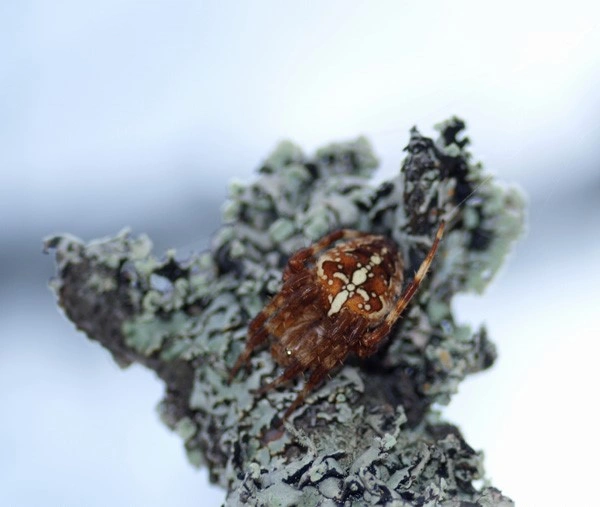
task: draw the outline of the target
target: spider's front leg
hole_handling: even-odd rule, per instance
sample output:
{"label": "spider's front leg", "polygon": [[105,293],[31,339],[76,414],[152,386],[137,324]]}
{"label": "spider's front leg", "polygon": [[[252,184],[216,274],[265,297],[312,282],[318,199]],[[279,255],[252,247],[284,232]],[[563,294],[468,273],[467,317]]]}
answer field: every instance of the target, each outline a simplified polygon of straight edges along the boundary
{"label": "spider's front leg", "polygon": [[385,323],[391,328],[402,314],[418,290],[422,281],[430,267],[437,250],[445,229],[446,224],[445,220],[441,220],[432,245],[426,257],[420,266],[413,279],[399,298],[395,306],[385,319]]}
{"label": "spider's front leg", "polygon": [[382,322],[363,337],[355,347],[355,353],[361,358],[365,358],[373,354],[377,349],[381,341],[390,333],[392,328],[404,311],[416,293],[431,264],[436,253],[445,228],[445,221],[441,220],[433,243],[425,259],[419,268],[414,278],[399,298],[395,305],[390,312]]}
{"label": "spider's front leg", "polygon": [[374,354],[377,350],[380,344],[389,334],[391,330],[391,326],[384,321],[381,325],[369,332],[361,338],[354,348],[354,352],[360,359],[364,359]]}

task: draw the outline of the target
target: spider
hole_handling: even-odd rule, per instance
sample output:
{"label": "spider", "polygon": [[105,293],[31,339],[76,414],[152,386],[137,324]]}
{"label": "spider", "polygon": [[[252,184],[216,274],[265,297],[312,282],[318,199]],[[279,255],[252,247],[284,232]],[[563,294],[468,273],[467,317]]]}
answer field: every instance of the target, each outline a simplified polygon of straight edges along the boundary
{"label": "spider", "polygon": [[284,370],[281,375],[257,391],[262,394],[310,370],[310,376],[293,402],[283,415],[282,422],[302,403],[311,390],[315,388],[331,370],[341,365],[351,352],[363,359],[373,354],[401,315],[417,291],[432,262],[445,228],[445,221],[442,219],[430,250],[412,280],[402,293],[404,262],[395,243],[386,237],[347,229],[338,230],[327,235],[310,247],[299,250],[289,260],[282,276],[283,283],[281,289],[256,317],[249,323],[247,344],[230,372],[230,382],[241,367],[247,363],[254,349],[271,338],[271,355]]}

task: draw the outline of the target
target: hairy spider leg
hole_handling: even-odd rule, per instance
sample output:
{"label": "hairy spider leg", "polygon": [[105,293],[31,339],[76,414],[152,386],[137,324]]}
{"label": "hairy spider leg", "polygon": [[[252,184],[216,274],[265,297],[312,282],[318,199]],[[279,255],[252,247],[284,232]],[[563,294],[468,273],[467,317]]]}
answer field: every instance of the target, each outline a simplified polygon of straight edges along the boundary
{"label": "hairy spider leg", "polygon": [[314,387],[320,383],[325,377],[329,370],[323,363],[314,369],[302,389],[298,394],[296,398],[283,414],[281,421],[283,423],[304,401],[306,397]]}
{"label": "hairy spider leg", "polygon": [[228,384],[230,384],[237,373],[247,362],[252,354],[253,349],[268,339],[268,332],[264,328],[260,328],[256,333],[249,335],[249,339],[245,348],[236,361],[236,362],[229,372],[228,380]]}
{"label": "hairy spider leg", "polygon": [[[332,342],[328,339],[330,333],[320,341],[315,348],[316,366],[312,368],[311,374],[294,401],[286,411],[281,420],[281,424],[303,403],[306,397],[325,377],[338,363],[341,365],[352,349],[354,344],[364,332],[367,324],[363,320],[344,309],[334,332],[343,332],[346,339]],[[263,392],[293,378],[299,373],[311,368],[299,360],[294,366],[289,368],[276,380],[261,390]],[[348,333],[344,333],[346,329],[350,329]]]}
{"label": "hairy spider leg", "polygon": [[367,233],[350,229],[339,229],[330,233],[325,236],[311,247],[310,248],[313,252],[313,254],[321,251],[326,249],[333,243],[341,239],[351,239],[366,235]]}
{"label": "hairy spider leg", "polygon": [[[277,327],[285,324],[288,316],[286,310],[283,311],[283,315],[279,315],[284,302],[290,297],[286,293],[290,291],[294,294],[292,297],[297,298],[302,302],[306,299],[311,297],[312,289],[308,290],[302,290],[306,285],[306,276],[299,275],[292,279],[288,280],[287,285],[288,291],[284,292],[280,291],[250,323],[248,327],[248,338],[245,349],[240,355],[230,372],[229,379],[230,383],[239,370],[249,359],[254,349],[264,343],[273,332],[277,333]],[[272,321],[272,325],[268,324]]]}
{"label": "hairy spider leg", "polygon": [[[311,367],[301,358],[294,357],[292,364],[287,367],[282,374],[272,381],[266,384],[256,391],[258,394],[262,394],[288,381],[293,379]],[[322,340],[317,346],[318,352],[323,352],[319,349],[324,349],[323,344],[326,340]],[[322,359],[319,354],[319,359]]]}
{"label": "hairy spider leg", "polygon": [[263,394],[294,378],[305,371],[306,367],[297,361],[291,365],[286,368],[284,372],[272,381],[262,386],[254,392],[258,394]]}
{"label": "hairy spider leg", "polygon": [[254,349],[264,343],[272,333],[273,329],[269,329],[268,324],[273,316],[277,317],[279,312],[289,297],[286,292],[291,292],[301,298],[305,295],[302,288],[306,286],[306,279],[310,277],[299,274],[289,279],[285,284],[287,291],[280,291],[256,316],[250,323],[248,327],[248,337],[245,348],[238,358],[229,375],[228,382],[230,383],[239,370],[249,359]]}
{"label": "hairy spider leg", "polygon": [[295,378],[300,374],[312,367],[312,362],[316,363],[310,376],[292,404],[286,411],[281,420],[282,424],[293,411],[301,405],[307,396],[324,378],[331,369],[336,366],[337,361],[341,364],[350,352],[353,341],[364,332],[366,325],[349,312],[344,311],[341,316],[336,331],[347,328],[351,329],[348,340],[343,340],[332,343],[328,338],[329,334],[315,344],[314,355],[316,359],[309,361],[305,358],[295,358],[292,364],[288,366],[280,376],[256,391],[257,394],[263,394],[280,385]]}
{"label": "hairy spider leg", "polygon": [[351,348],[350,343],[346,341],[339,341],[331,345],[326,339],[320,344],[318,357],[320,361],[315,368],[313,368],[310,376],[293,402],[287,409],[283,415],[281,421],[282,424],[304,401],[307,396],[316,386],[320,384],[330,371],[335,367],[337,362],[341,359],[342,363],[349,353]]}
{"label": "hairy spider leg", "polygon": [[[278,309],[276,313],[270,317],[264,325],[268,330],[270,334],[281,340],[287,334],[297,328],[303,328],[311,322],[315,322],[319,317],[315,316],[314,307],[315,303],[319,298],[319,289],[313,282],[313,278],[311,272],[303,272],[289,279],[280,292],[286,295],[285,305]],[[306,310],[299,313],[298,308]],[[299,283],[293,283],[298,279]]]}
{"label": "hairy spider leg", "polygon": [[228,383],[232,383],[231,382],[239,370],[249,359],[254,349],[266,341],[269,335],[268,331],[264,325],[268,318],[278,309],[285,297],[280,291],[250,323],[248,329],[248,339],[245,348],[230,371],[228,379]]}
{"label": "hairy spider leg", "polygon": [[445,220],[441,220],[432,245],[425,259],[421,264],[413,279],[400,297],[395,306],[388,315],[383,323],[362,339],[356,350],[357,356],[364,358],[372,354],[379,343],[391,330],[391,329],[418,290],[420,285],[430,266],[437,251],[439,243],[443,235],[446,223]]}
{"label": "hairy spider leg", "polygon": [[[327,338],[324,334],[310,336],[306,334],[298,333],[291,333],[291,336],[285,338],[285,345],[291,348],[296,345],[302,340],[314,340],[314,350],[316,359],[304,357],[292,356],[292,364],[286,367],[283,373],[273,381],[261,387],[257,392],[262,394],[288,381],[293,379],[298,375],[311,368],[313,361],[317,364],[321,364],[328,354],[332,352],[332,348]],[[320,324],[315,322],[315,326]]]}

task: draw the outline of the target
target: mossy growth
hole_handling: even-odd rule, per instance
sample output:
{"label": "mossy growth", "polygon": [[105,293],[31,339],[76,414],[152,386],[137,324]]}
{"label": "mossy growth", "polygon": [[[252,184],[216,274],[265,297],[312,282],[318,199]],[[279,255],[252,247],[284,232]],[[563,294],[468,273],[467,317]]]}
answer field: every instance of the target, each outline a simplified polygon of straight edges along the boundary
{"label": "mossy growth", "polygon": [[[524,226],[524,202],[518,190],[496,183],[470,156],[463,121],[453,118],[437,126],[440,136],[435,142],[412,129],[399,175],[375,187],[369,181],[378,164],[367,139],[328,145],[309,156],[291,142],[282,142],[261,166],[257,180],[249,185],[233,182],[224,210],[224,222],[208,251],[183,261],[170,251],[161,259],[153,257],[148,237],[133,238],[126,230],[114,237],[86,243],[69,236],[50,237],[45,245],[56,252],[58,276],[51,282],[68,317],[91,338],[103,344],[122,367],[136,361],[154,370],[166,384],[166,395],[160,406],[161,418],[183,438],[191,463],[208,467],[211,479],[228,491],[226,505],[345,505],[492,506],[513,504],[496,489],[485,483],[481,455],[468,446],[457,428],[442,421],[431,405],[447,403],[465,375],[490,367],[497,355],[484,327],[475,329],[454,319],[451,305],[454,294],[484,290]],[[393,237],[405,257],[405,279],[410,279],[428,250],[441,217],[450,222],[431,270],[412,304],[381,349],[366,361],[350,360],[291,416],[280,439],[269,438],[273,422],[294,399],[303,382],[299,380],[260,396],[253,392],[279,371],[266,349],[255,352],[248,370],[227,384],[228,372],[244,346],[248,322],[280,287],[282,270],[290,254],[335,229],[345,227]]]}

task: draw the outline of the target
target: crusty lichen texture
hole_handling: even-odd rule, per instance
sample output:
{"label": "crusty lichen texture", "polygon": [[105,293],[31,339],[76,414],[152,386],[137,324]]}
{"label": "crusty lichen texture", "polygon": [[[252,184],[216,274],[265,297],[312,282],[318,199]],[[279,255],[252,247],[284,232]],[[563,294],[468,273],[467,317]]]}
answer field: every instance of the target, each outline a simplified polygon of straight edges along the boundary
{"label": "crusty lichen texture", "polygon": [[[183,438],[191,463],[209,467],[211,479],[227,490],[226,505],[304,505],[308,506],[415,505],[513,505],[496,489],[483,482],[482,456],[465,442],[458,429],[442,420],[431,404],[446,404],[465,375],[488,368],[497,356],[484,328],[457,322],[451,308],[452,297],[459,292],[482,292],[523,228],[524,200],[516,189],[497,184],[471,159],[462,121],[454,117],[438,126],[440,136],[435,142],[412,129],[401,169],[396,177],[375,187],[369,181],[378,163],[366,138],[327,146],[308,157],[293,143],[283,141],[264,162],[254,184],[232,183],[224,212],[224,223],[207,252],[183,261],[170,251],[161,259],[152,256],[150,239],[123,232],[115,237],[86,243],[68,236],[52,237],[45,244],[56,251],[58,275],[51,283],[68,317],[91,338],[103,344],[122,367],[136,361],[154,370],[166,384],[166,395],[160,406],[162,419]],[[282,269],[291,254],[337,228],[350,228],[388,236],[397,243],[405,259],[405,280],[410,280],[426,254],[442,216],[450,221],[430,272],[406,312],[377,353],[365,361],[350,360],[333,377],[311,393],[304,404],[292,414],[280,439],[272,431],[273,423],[293,401],[302,385],[302,378],[260,396],[253,391],[280,374],[267,347],[253,353],[248,370],[240,372],[229,386],[228,373],[244,346],[248,323],[280,288]]]}

